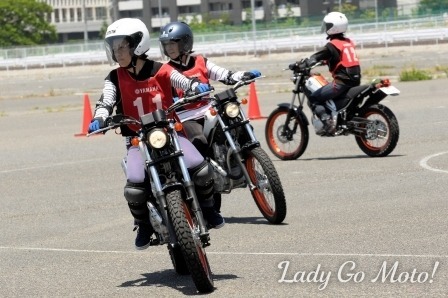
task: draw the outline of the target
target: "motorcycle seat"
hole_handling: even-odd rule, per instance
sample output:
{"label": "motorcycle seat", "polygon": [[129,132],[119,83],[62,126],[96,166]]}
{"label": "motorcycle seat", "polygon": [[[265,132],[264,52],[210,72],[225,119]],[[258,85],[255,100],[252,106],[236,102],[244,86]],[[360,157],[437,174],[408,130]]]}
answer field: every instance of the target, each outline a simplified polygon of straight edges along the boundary
{"label": "motorcycle seat", "polygon": [[336,97],[338,98],[333,99],[334,104],[335,103],[337,110],[340,110],[345,108],[363,91],[370,86],[368,85],[361,85],[359,86],[353,87],[351,88],[345,93],[340,96]]}

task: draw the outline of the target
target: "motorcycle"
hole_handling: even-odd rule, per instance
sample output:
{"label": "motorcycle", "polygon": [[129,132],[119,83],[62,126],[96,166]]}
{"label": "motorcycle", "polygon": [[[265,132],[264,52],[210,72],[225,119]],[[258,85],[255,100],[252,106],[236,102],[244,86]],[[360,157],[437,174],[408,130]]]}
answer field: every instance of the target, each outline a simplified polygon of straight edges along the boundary
{"label": "motorcycle", "polygon": [[220,210],[222,200],[220,194],[227,194],[236,188],[248,188],[258,208],[262,214],[270,223],[279,224],[285,219],[287,210],[284,192],[279,176],[270,158],[262,148],[256,138],[249,120],[239,105],[247,103],[247,99],[239,100],[235,90],[251,83],[256,79],[250,80],[240,81],[232,87],[213,96],[200,99],[209,101],[209,105],[205,107],[204,118],[204,127],[203,132],[208,141],[207,158],[214,169],[215,205],[216,211]]}
{"label": "motorcycle", "polygon": [[[311,121],[316,134],[322,137],[329,137],[353,135],[359,148],[367,155],[371,157],[383,157],[389,155],[396,147],[399,137],[399,125],[396,117],[390,109],[379,102],[387,97],[397,95],[401,92],[390,83],[389,79],[378,79],[369,84],[350,88],[346,93],[326,102],[324,106],[334,125],[331,129],[327,130],[320,118],[313,113]],[[298,66],[303,60],[289,68],[293,71],[292,81],[295,85],[291,103],[282,103],[269,115],[265,127],[265,134],[268,146],[272,153],[281,160],[293,160],[299,158],[306,150],[309,139],[309,122],[303,110],[305,98],[309,107],[312,108],[308,97],[311,93],[328,84],[325,78],[321,74],[311,72],[312,69],[324,64],[320,62],[311,67],[302,68]],[[294,104],[298,97],[298,105]]]}
{"label": "motorcycle", "polygon": [[[159,110],[140,116],[139,120],[121,115],[114,115],[106,120],[107,126],[90,134],[104,133],[109,130],[118,128],[123,125],[131,125],[139,127],[138,136],[133,138],[131,142],[132,146],[138,146],[146,165],[146,170],[148,174],[152,192],[148,199],[147,206],[150,212],[150,221],[155,231],[149,245],[167,245],[172,263],[176,272],[181,275],[191,274],[194,283],[198,291],[204,293],[212,292],[214,288],[213,278],[205,248],[210,245],[210,236],[195,191],[194,186],[185,163],[182,150],[180,146],[177,131],[181,130],[181,124],[168,117],[177,105],[173,104],[167,111]],[[122,161],[123,170],[126,171],[126,159]],[[204,93],[197,96],[204,96]]]}

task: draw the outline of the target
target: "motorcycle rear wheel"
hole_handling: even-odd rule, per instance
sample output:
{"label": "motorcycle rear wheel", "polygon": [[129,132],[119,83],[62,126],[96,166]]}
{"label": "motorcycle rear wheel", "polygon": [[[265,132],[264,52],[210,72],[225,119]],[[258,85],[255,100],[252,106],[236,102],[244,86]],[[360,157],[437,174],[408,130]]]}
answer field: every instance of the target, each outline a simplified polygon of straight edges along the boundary
{"label": "motorcycle rear wheel", "polygon": [[385,106],[378,104],[366,108],[360,116],[372,121],[379,121],[379,122],[385,131],[385,136],[382,138],[377,137],[375,131],[372,132],[372,137],[369,137],[369,129],[366,134],[361,136],[356,136],[356,141],[360,149],[366,154],[371,157],[383,157],[389,155],[396,147],[399,137],[399,127],[397,118],[390,109]]}
{"label": "motorcycle rear wheel", "polygon": [[245,165],[251,180],[251,181],[256,187],[251,193],[257,206],[262,214],[270,223],[279,224],[285,219],[287,210],[285,197],[281,182],[277,172],[270,158],[262,148],[258,147],[250,150],[246,157]]}
{"label": "motorcycle rear wheel", "polygon": [[167,193],[166,195],[168,211],[173,224],[173,226],[179,246],[195,285],[198,291],[202,293],[209,293],[214,291],[214,284],[212,274],[206,253],[199,236],[199,229],[188,205],[183,199],[180,190],[174,190]]}
{"label": "motorcycle rear wheel", "polygon": [[[271,152],[277,157],[282,160],[294,160],[300,157],[305,151],[308,145],[309,135],[308,127],[300,118],[292,117],[286,124],[287,116],[290,111],[287,107],[279,107],[270,114],[267,120],[265,128],[265,133],[266,141]],[[297,127],[294,133],[294,125],[297,120]]]}

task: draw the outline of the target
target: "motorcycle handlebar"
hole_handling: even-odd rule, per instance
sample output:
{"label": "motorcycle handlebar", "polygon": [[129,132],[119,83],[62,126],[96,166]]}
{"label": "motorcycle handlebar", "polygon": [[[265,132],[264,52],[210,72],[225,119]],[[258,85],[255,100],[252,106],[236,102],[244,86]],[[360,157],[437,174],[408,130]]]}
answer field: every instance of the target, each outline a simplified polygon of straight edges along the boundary
{"label": "motorcycle handlebar", "polygon": [[196,99],[201,98],[208,95],[213,92],[213,90],[209,90],[211,91],[208,91],[190,96],[187,96],[180,99],[173,104],[167,109],[167,113],[168,113],[186,104],[196,101]]}
{"label": "motorcycle handlebar", "polygon": [[100,133],[104,133],[109,130],[114,129],[122,125],[126,125],[133,124],[141,125],[140,121],[130,117],[119,114],[117,115],[111,116],[107,118],[106,118],[105,122],[106,126],[105,127],[92,132],[87,134],[86,137]]}

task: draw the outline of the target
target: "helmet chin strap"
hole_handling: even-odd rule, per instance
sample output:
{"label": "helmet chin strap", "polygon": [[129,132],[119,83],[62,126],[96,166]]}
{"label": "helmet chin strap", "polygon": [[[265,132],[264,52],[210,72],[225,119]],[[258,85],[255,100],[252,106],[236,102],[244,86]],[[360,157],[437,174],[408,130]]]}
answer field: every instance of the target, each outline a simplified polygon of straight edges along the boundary
{"label": "helmet chin strap", "polygon": [[137,56],[133,55],[130,62],[126,68],[127,69],[133,68],[135,74],[135,70],[136,62],[138,58]]}
{"label": "helmet chin strap", "polygon": [[124,67],[127,69],[131,69],[132,67],[133,73],[136,77],[137,74],[136,69],[136,64],[138,57],[135,55],[133,55],[131,59],[131,61],[128,65],[128,66]]}

